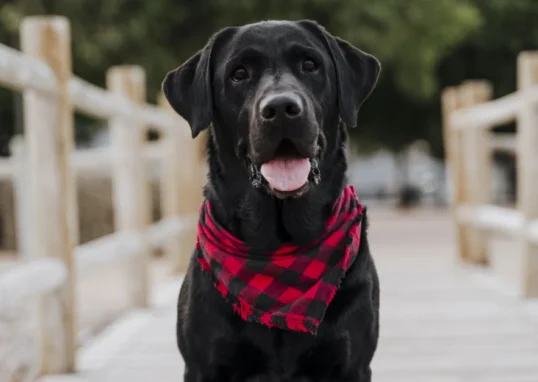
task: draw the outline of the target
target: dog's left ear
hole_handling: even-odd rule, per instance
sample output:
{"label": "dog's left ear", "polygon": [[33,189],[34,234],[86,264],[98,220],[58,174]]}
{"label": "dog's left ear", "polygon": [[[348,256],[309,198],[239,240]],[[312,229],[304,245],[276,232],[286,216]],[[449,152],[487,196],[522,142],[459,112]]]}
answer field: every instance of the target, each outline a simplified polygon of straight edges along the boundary
{"label": "dog's left ear", "polygon": [[356,48],[346,41],[333,36],[317,23],[308,19],[298,22],[309,30],[324,38],[327,44],[335,66],[336,72],[338,92],[338,102],[340,117],[347,126],[351,127],[355,127],[357,123],[358,111],[365,100],[369,97],[376,85],[381,71],[381,66],[379,62],[375,57]]}
{"label": "dog's left ear", "polygon": [[220,44],[234,32],[236,28],[228,27],[218,32],[211,37],[204,48],[191,57],[186,62],[176,69],[168,72],[162,84],[162,89],[169,103],[175,111],[185,119],[190,125],[193,138],[196,138],[200,132],[206,129],[212,121],[213,113],[212,65],[212,57],[217,44]]}

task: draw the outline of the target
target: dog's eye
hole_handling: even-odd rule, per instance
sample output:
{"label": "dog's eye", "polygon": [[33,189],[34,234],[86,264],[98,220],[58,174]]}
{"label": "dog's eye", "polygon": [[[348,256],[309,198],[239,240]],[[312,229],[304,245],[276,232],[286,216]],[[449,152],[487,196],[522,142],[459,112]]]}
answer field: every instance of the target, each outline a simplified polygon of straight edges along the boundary
{"label": "dog's eye", "polygon": [[303,62],[302,66],[302,70],[306,72],[315,72],[318,68],[317,64],[311,59],[307,59]]}
{"label": "dog's eye", "polygon": [[232,75],[231,77],[233,81],[238,82],[248,79],[249,76],[247,70],[241,67],[233,71]]}

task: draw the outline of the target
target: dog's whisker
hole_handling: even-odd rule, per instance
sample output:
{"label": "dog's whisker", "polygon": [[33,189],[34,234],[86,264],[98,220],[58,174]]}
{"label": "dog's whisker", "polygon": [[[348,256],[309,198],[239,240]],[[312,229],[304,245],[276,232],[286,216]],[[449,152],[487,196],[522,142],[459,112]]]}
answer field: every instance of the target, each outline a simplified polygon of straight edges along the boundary
{"label": "dog's whisker", "polygon": [[263,180],[262,175],[259,169],[256,165],[252,164],[250,164],[250,175],[249,179],[254,188],[262,188],[263,184]]}
{"label": "dog's whisker", "polygon": [[321,172],[319,168],[319,163],[316,157],[312,159],[310,159],[311,167],[311,172],[309,178],[309,179],[313,184],[318,185],[320,184],[321,180]]}

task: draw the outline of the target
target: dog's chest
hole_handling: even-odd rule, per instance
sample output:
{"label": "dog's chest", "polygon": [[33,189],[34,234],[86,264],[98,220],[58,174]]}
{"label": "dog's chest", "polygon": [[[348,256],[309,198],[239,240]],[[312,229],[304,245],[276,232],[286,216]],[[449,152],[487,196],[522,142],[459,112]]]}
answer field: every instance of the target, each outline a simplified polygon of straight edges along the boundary
{"label": "dog's chest", "polygon": [[348,369],[351,354],[349,338],[343,334],[336,337],[326,337],[320,338],[307,334],[290,332],[265,328],[258,325],[245,323],[245,333],[244,343],[234,347],[236,354],[235,359],[241,359],[250,358],[250,365],[259,365],[259,370],[250,370],[253,375],[271,375],[280,381],[294,381],[299,380],[307,382],[321,381],[336,377],[339,372]]}

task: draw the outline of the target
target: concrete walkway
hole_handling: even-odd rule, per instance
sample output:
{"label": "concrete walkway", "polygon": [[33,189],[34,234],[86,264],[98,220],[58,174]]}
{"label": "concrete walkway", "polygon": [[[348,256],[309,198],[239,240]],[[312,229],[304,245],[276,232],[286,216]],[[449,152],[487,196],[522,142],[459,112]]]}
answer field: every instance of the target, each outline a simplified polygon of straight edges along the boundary
{"label": "concrete walkway", "polygon": [[[454,261],[450,222],[444,213],[428,212],[399,215],[386,211],[380,211],[371,215],[371,245],[380,273],[382,294],[381,309],[381,335],[379,347],[373,363],[373,382],[538,382],[538,302],[524,302],[511,295],[508,278],[504,284],[494,277],[494,272],[462,267]],[[80,373],[75,377],[47,377],[47,382],[72,381],[96,382],[143,381],[176,382],[182,380],[183,365],[175,344],[175,306],[181,279],[170,279],[155,291],[152,308],[147,311],[129,313],[83,347],[79,353]]]}

